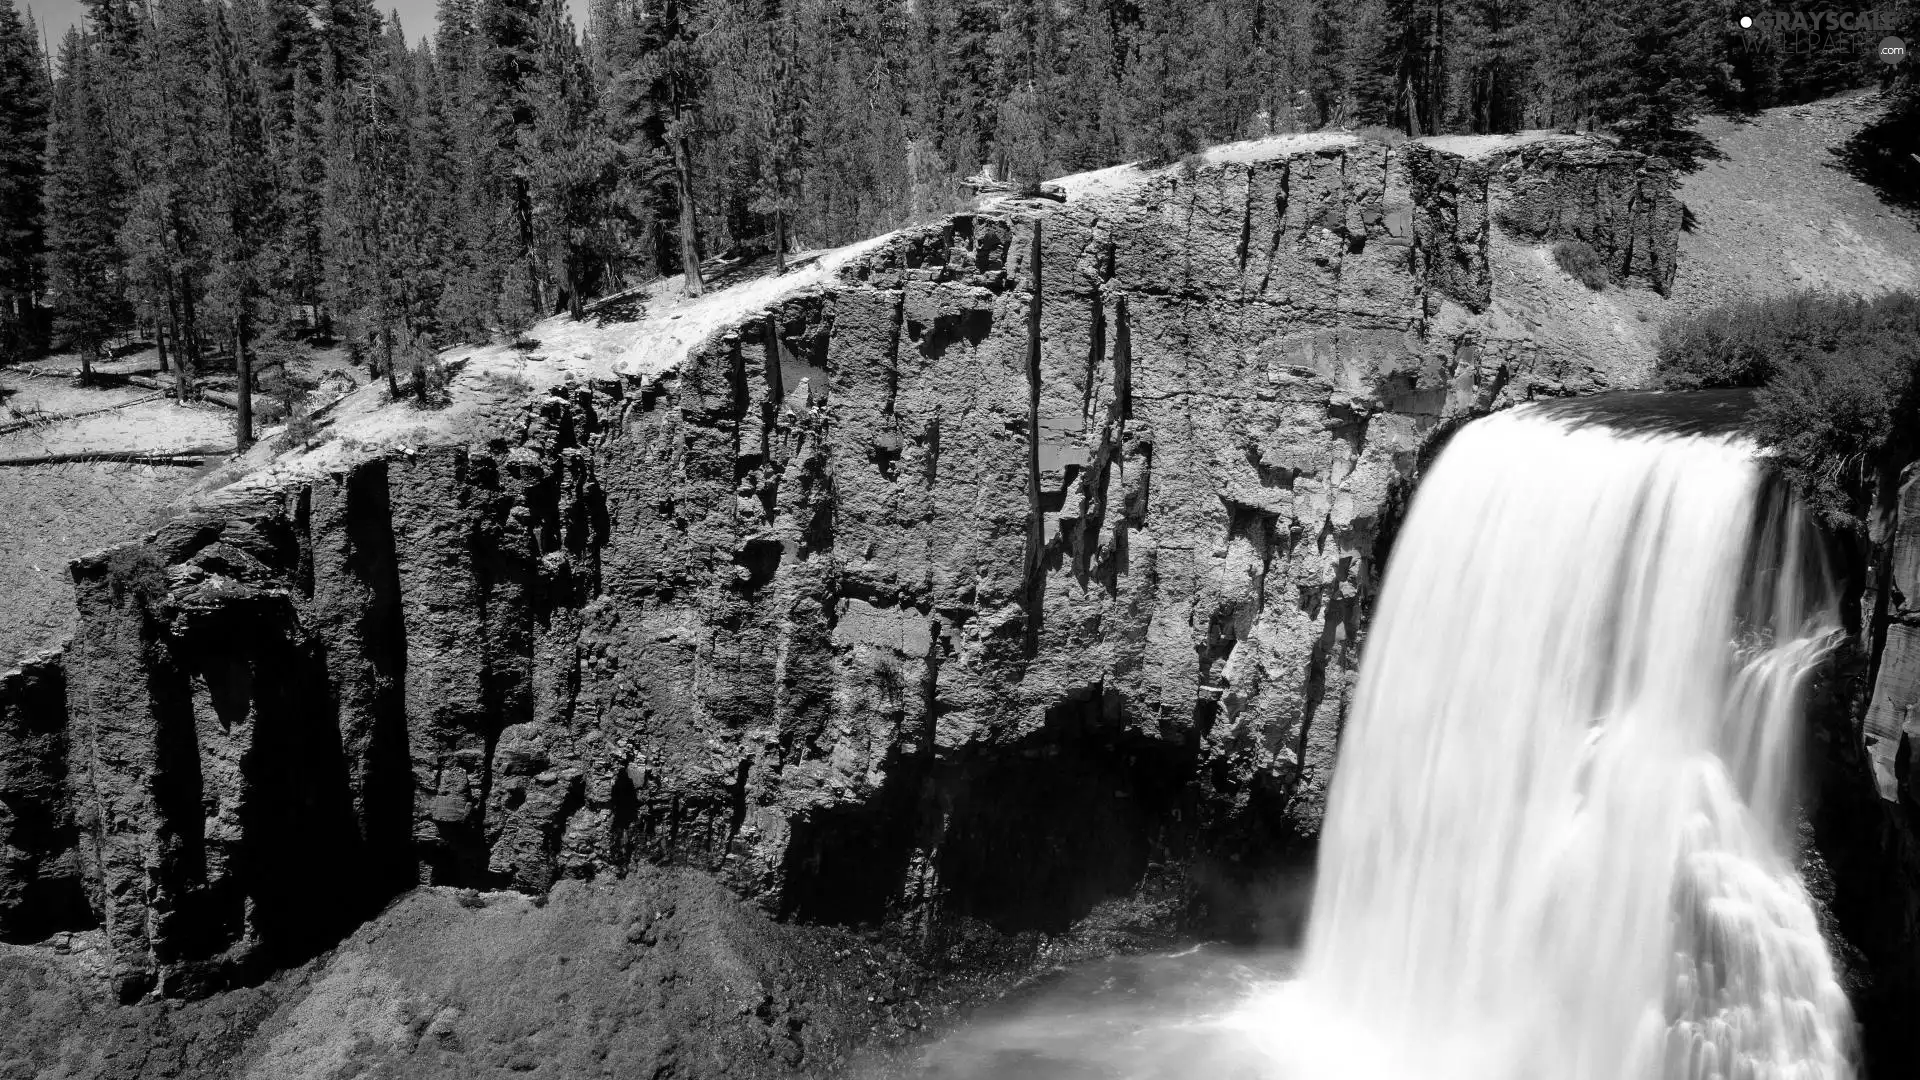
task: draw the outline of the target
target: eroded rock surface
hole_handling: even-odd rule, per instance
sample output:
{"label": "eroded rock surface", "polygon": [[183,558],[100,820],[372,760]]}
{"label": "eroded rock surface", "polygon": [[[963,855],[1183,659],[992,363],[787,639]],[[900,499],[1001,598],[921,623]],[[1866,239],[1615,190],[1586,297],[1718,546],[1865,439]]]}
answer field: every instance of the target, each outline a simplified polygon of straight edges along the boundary
{"label": "eroded rock surface", "polygon": [[[1119,189],[1078,191],[1063,205],[1010,201],[891,237],[822,284],[788,292],[704,340],[669,370],[581,378],[536,395],[490,427],[361,454],[324,473],[232,487],[144,539],[75,563],[81,627],[64,658],[65,716],[0,727],[61,743],[8,792],[74,838],[14,842],[0,876],[0,919],[20,919],[15,881],[54,880],[70,864],[102,929],[122,997],[196,992],[306,956],[413,883],[544,891],[561,879],[616,875],[644,861],[698,867],[781,917],[887,925],[932,955],[987,937],[1065,931],[1103,899],[1165,886],[1177,917],[1204,918],[1216,883],[1306,848],[1316,834],[1380,552],[1421,453],[1450,422],[1539,391],[1595,390],[1615,379],[1603,355],[1485,331],[1495,208],[1508,205],[1540,240],[1578,234],[1617,259],[1620,279],[1665,288],[1677,222],[1662,170],[1636,158],[1534,144],[1512,155],[1460,158],[1423,145],[1346,144],[1157,173]],[[1546,198],[1591,200],[1585,214],[1538,220]]]}
{"label": "eroded rock surface", "polygon": [[1864,1027],[1867,1062],[1872,1075],[1897,1075],[1920,1056],[1920,1035],[1910,1021],[1920,1003],[1920,783],[1914,759],[1920,735],[1920,602],[1920,466],[1908,466],[1903,473],[1882,475],[1865,543],[1844,544],[1845,572],[1858,591],[1848,613],[1850,630],[1820,737],[1822,778],[1812,816],[1815,840],[1832,877],[1832,906],[1845,949],[1856,955],[1857,983],[1850,993]]}

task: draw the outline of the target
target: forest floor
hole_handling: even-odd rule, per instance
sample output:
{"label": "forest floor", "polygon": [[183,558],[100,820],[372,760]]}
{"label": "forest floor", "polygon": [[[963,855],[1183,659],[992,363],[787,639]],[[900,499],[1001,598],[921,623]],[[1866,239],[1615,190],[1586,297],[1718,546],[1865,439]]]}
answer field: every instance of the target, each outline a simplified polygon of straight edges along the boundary
{"label": "forest floor", "polygon": [[[0,461],[92,454],[187,454],[200,459],[201,466],[69,461],[30,465],[0,465],[0,648],[0,670],[59,643],[71,632],[75,616],[67,565],[72,559],[140,530],[226,457],[234,437],[235,413],[211,403],[176,404],[160,391],[127,382],[129,377],[161,378],[157,352],[150,348],[96,365],[97,384],[80,386],[78,359],[63,354],[0,370]],[[315,351],[305,363],[302,378],[338,387],[346,380],[363,383],[368,376],[349,367],[342,349]],[[218,375],[205,381],[210,389],[224,386]]]}
{"label": "forest floor", "polygon": [[[188,489],[200,469],[105,462],[68,462],[29,466],[0,466],[0,668],[57,645],[71,632],[76,615],[67,566],[72,559],[138,529]],[[72,453],[170,450],[225,444],[233,435],[233,414],[216,406],[178,407],[149,389],[127,386],[80,387],[69,377],[0,369],[0,460]]]}

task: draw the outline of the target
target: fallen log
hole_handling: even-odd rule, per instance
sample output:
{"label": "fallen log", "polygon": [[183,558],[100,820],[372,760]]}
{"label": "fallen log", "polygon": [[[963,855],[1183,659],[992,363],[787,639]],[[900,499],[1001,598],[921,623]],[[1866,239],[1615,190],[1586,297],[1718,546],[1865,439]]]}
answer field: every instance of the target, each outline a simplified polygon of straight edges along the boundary
{"label": "fallen log", "polygon": [[[232,395],[216,391],[202,390],[197,396],[197,400],[205,401],[232,410],[238,410],[237,399]],[[151,389],[158,389],[170,394],[173,389],[171,384],[140,376],[132,376],[127,380],[130,384]]]}
{"label": "fallen log", "polygon": [[26,418],[0,425],[0,436],[36,426],[84,418],[160,399],[165,396],[163,392],[96,409],[64,414],[48,414]]}
{"label": "fallen log", "polygon": [[164,466],[197,467],[205,464],[208,456],[225,456],[231,452],[227,447],[196,447],[173,451],[84,451],[0,458],[0,467],[22,467],[76,463],[122,463]]}

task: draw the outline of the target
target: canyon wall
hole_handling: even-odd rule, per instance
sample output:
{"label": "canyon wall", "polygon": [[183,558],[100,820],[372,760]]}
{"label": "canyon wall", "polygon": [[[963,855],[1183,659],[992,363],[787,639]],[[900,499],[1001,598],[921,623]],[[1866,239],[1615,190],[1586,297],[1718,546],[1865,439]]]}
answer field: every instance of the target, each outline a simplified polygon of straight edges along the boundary
{"label": "canyon wall", "polygon": [[[619,874],[643,861],[700,868],[782,918],[888,926],[932,955],[1068,928],[1111,897],[1144,897],[1170,920],[1205,919],[1230,884],[1306,854],[1316,833],[1382,547],[1425,451],[1456,420],[1536,393],[1600,389],[1621,377],[1601,354],[1484,329],[1496,296],[1488,236],[1506,220],[1526,244],[1579,236],[1610,257],[1623,287],[1665,289],[1673,274],[1679,211],[1660,163],[1551,140],[1469,158],[1422,146],[1329,142],[1139,175],[1127,184],[1068,184],[1066,202],[1007,200],[886,238],[817,284],[740,315],[665,371],[606,373],[530,394],[486,427],[371,449],[332,469],[210,493],[151,535],[75,562],[79,631],[65,654],[8,676],[0,691],[0,937],[27,941],[57,928],[100,927],[122,997],[198,993],[307,956],[416,882],[543,892],[559,879]],[[1584,213],[1542,214],[1545,202],[1580,200]]]}
{"label": "canyon wall", "polygon": [[1849,583],[1848,640],[1831,686],[1825,730],[1816,733],[1824,749],[1818,760],[1823,773],[1810,817],[1816,846],[1830,878],[1828,901],[1857,980],[1849,992],[1864,1028],[1866,1058],[1872,1075],[1899,1075],[1920,1057],[1920,1033],[1910,1021],[1920,1007],[1920,779],[1914,761],[1920,724],[1914,713],[1920,704],[1920,464],[1885,470],[1879,478],[1866,537],[1843,545],[1842,568]]}

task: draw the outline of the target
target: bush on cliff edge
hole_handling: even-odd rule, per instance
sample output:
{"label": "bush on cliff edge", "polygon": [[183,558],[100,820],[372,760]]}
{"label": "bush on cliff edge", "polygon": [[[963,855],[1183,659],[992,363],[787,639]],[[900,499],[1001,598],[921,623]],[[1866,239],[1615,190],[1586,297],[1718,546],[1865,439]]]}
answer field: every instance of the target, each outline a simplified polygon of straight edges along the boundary
{"label": "bush on cliff edge", "polygon": [[1732,302],[1671,323],[1663,330],[1656,365],[1656,384],[1666,389],[1757,388],[1755,403],[1745,422],[1749,434],[1778,454],[1784,471],[1823,522],[1853,532],[1861,531],[1877,478],[1920,457],[1920,296],[1905,291],[1865,300],[1802,291],[1785,297]]}
{"label": "bush on cliff edge", "polygon": [[1598,252],[1588,243],[1578,240],[1556,242],[1552,249],[1552,255],[1561,269],[1590,289],[1596,291],[1604,290],[1610,279],[1606,265]]}

